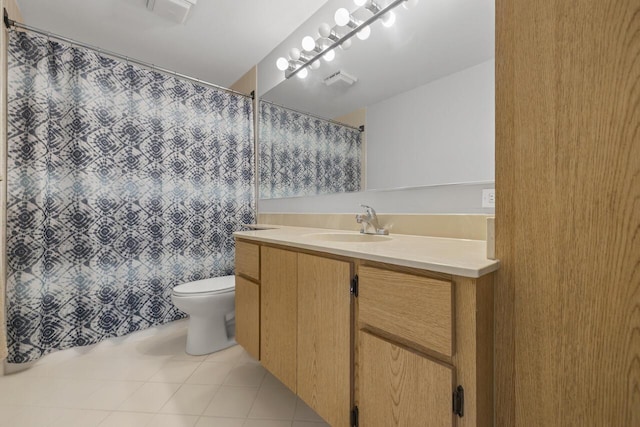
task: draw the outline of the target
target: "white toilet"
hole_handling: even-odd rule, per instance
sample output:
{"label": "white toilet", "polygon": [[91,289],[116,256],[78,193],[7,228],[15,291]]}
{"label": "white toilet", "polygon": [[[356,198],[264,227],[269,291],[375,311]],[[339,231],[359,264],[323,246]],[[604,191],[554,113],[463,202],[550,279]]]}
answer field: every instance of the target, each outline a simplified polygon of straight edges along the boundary
{"label": "white toilet", "polygon": [[234,337],[235,315],[234,308],[235,286],[235,276],[223,276],[181,284],[173,288],[171,298],[176,307],[187,313],[190,317],[188,327],[186,353],[193,355],[203,355],[221,350],[236,344]]}

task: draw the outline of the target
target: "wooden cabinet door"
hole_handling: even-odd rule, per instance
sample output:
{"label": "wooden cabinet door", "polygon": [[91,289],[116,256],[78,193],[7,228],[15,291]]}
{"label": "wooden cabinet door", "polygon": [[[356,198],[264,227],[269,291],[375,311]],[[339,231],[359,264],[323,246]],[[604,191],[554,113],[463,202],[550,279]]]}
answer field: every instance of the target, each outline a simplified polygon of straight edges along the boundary
{"label": "wooden cabinet door", "polygon": [[307,254],[298,254],[298,341],[297,350],[298,360],[297,375],[298,381],[297,392],[300,397],[333,427],[348,427],[350,423],[351,395],[350,391],[351,381],[351,303],[350,290],[351,268],[350,263]]}
{"label": "wooden cabinet door", "polygon": [[358,391],[357,402],[359,410],[359,425],[369,427],[390,427],[394,426],[411,427],[417,426],[426,427],[454,426],[454,415],[452,411],[452,397],[454,376],[452,367],[438,363],[363,331],[358,332]]}
{"label": "wooden cabinet door", "polygon": [[297,253],[265,246],[261,251],[260,344],[260,356],[262,365],[291,390],[296,392],[296,358],[297,336]]}
{"label": "wooden cabinet door", "polygon": [[235,340],[253,357],[259,361],[260,325],[260,290],[259,285],[237,275],[235,281],[236,285],[235,290],[236,333]]}

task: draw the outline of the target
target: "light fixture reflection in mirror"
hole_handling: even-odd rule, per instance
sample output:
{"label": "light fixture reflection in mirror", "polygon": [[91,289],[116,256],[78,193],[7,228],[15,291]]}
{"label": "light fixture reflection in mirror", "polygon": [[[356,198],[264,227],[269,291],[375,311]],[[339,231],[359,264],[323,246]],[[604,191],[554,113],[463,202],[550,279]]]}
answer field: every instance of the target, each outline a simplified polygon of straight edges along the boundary
{"label": "light fixture reflection in mirror", "polygon": [[302,47],[305,51],[310,52],[314,51],[316,48],[316,43],[313,37],[309,36],[307,36],[302,39]]}
{"label": "light fixture reflection in mirror", "polygon": [[332,38],[332,29],[330,25],[326,23],[323,23],[319,26],[318,31],[320,37],[328,39],[334,40],[334,37],[337,41],[337,36],[334,35]]}
{"label": "light fixture reflection in mirror", "polygon": [[[328,62],[330,62],[334,60],[335,58],[335,52],[333,49],[327,52],[323,55],[323,59]],[[303,69],[302,71],[304,71]]]}
{"label": "light fixture reflection in mirror", "polygon": [[301,70],[297,73],[297,77],[301,79],[305,79],[308,75],[308,71],[306,68]]}
{"label": "light fixture reflection in mirror", "polygon": [[286,58],[282,57],[280,57],[279,59],[278,57],[276,64],[277,68],[281,71],[284,71],[288,69],[289,67],[289,62]]}
{"label": "light fixture reflection in mirror", "polygon": [[395,14],[392,10],[382,17],[382,25],[388,28],[394,25],[396,18]]}
{"label": "light fixture reflection in mirror", "polygon": [[290,58],[295,61],[299,60],[301,56],[301,54],[300,50],[296,48],[292,48],[289,53]]}
{"label": "light fixture reflection in mirror", "polygon": [[419,1],[420,0],[407,0],[403,3],[403,7],[408,10],[411,8],[416,6]]}
{"label": "light fixture reflection in mirror", "polygon": [[336,25],[340,26],[341,27],[348,25],[348,24],[351,20],[351,16],[349,12],[346,8],[339,8],[335,13],[334,18]]}
{"label": "light fixture reflection in mirror", "polygon": [[371,33],[371,30],[369,26],[367,26],[363,28],[355,35],[361,40],[367,40],[369,37]]}

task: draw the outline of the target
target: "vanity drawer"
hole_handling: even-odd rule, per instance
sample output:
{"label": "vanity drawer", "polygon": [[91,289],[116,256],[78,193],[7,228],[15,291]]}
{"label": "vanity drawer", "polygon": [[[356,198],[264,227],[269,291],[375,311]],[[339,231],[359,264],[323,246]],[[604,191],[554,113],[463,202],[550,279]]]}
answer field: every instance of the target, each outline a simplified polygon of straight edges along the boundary
{"label": "vanity drawer", "polygon": [[260,249],[259,245],[249,243],[241,241],[236,241],[236,245],[235,264],[236,274],[242,274],[257,281],[260,281]]}
{"label": "vanity drawer", "polygon": [[359,303],[358,320],[361,328],[369,326],[378,330],[448,357],[453,356],[453,337],[454,317],[453,286],[452,282],[366,266],[360,266],[358,270],[359,284],[358,305]]}

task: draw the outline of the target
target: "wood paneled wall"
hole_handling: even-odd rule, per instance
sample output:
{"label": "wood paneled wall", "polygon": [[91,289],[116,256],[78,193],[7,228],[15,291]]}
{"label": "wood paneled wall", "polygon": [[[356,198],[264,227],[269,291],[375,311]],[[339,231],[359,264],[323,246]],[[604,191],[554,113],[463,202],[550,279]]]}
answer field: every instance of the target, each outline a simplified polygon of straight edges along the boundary
{"label": "wood paneled wall", "polygon": [[496,167],[496,255],[503,263],[496,282],[496,426],[640,426],[640,0],[558,0],[554,1],[496,0],[496,88]]}

